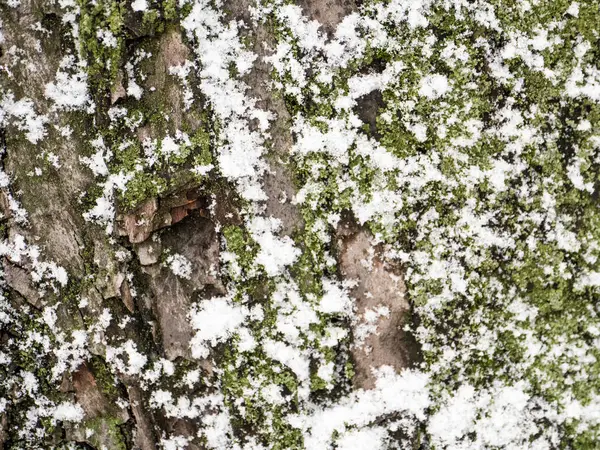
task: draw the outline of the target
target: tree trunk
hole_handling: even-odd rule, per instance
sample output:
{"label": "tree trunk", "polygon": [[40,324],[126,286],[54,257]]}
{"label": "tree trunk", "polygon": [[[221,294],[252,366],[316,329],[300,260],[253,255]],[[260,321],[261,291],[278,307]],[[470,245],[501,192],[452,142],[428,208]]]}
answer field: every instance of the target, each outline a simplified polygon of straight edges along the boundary
{"label": "tree trunk", "polygon": [[293,0],[0,0],[0,448],[34,448],[279,450],[284,449],[592,449],[600,441],[600,210],[597,205],[600,174],[600,17],[598,0],[585,1]]}
{"label": "tree trunk", "polygon": [[[207,354],[194,352],[194,334],[210,324],[196,323],[189,317],[204,300],[229,297],[266,312],[274,294],[273,276],[269,273],[245,280],[224,269],[234,252],[245,277],[248,271],[242,252],[253,251],[248,225],[253,217],[278,219],[275,239],[283,245],[292,242],[297,252],[311,253],[303,237],[306,217],[293,201],[298,184],[289,156],[293,142],[289,106],[272,83],[272,67],[264,60],[278,43],[271,23],[252,20],[249,0],[231,1],[216,8],[202,1],[207,15],[215,14],[256,57],[250,70],[242,72],[231,63],[225,68],[239,86],[220,94],[226,104],[237,88],[248,100],[239,125],[265,149],[252,181],[264,190],[264,199],[244,198],[247,177],[228,176],[216,149],[223,141],[219,105],[203,91],[206,43],[181,27],[191,4],[108,1],[57,4],[46,0],[25,0],[0,6],[1,22],[2,164],[7,182],[2,181],[4,294],[0,332],[3,366],[0,370],[0,443],[6,448],[47,448],[73,444],[96,448],[168,448],[233,448],[233,442],[280,442],[280,449],[297,446],[296,432],[284,423],[274,428],[282,435],[274,437],[259,430],[270,408],[258,406],[244,418],[234,400],[244,386],[245,367],[232,368],[231,333],[226,334]],[[409,367],[419,358],[417,347],[401,328],[410,316],[400,267],[385,261],[370,232],[349,215],[331,232],[331,251],[340,263],[339,280],[358,280],[355,286],[345,290],[354,300],[359,314],[382,305],[387,309],[378,334],[367,336],[347,353],[348,338],[333,350],[340,352],[334,361],[354,370],[338,377],[356,389],[374,387],[373,366]],[[339,21],[356,8],[352,2],[305,2],[301,4],[305,14],[321,21],[330,35]],[[290,267],[287,281],[297,283],[301,292],[310,292],[321,276]],[[314,396],[339,396],[332,387],[318,387],[314,358],[311,363]],[[226,421],[217,445],[206,432],[217,419]],[[282,377],[278,383],[289,394],[311,380],[287,382]],[[272,114],[267,129],[250,110]],[[335,319],[345,334],[352,327],[347,318]],[[364,268],[364,257],[369,254],[375,268]],[[174,399],[167,408],[159,393]],[[373,122],[377,104],[366,110]],[[235,151],[246,151],[246,140]],[[153,150],[162,156],[151,162]],[[265,267],[278,255],[268,255]],[[265,358],[262,349],[254,357]]]}

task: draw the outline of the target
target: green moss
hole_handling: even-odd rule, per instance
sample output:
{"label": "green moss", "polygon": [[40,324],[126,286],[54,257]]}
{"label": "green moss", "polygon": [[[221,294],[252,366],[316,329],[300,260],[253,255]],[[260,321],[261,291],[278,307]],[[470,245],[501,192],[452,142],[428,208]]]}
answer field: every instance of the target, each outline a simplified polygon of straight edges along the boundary
{"label": "green moss", "polygon": [[326,390],[327,388],[328,383],[313,373],[311,376],[311,391],[317,391]]}
{"label": "green moss", "polygon": [[166,0],[163,2],[163,6],[165,19],[170,20],[175,20],[178,16],[177,0]]}
{"label": "green moss", "polygon": [[87,363],[94,376],[95,379],[102,392],[110,398],[116,400],[120,394],[120,391],[117,387],[115,376],[101,357],[97,356],[92,356]]}
{"label": "green moss", "polygon": [[248,270],[252,267],[253,263],[258,251],[258,247],[249,234],[248,231],[241,227],[233,225],[230,225],[223,228],[222,232],[227,244],[227,248],[238,256],[238,262],[243,269]]}
{"label": "green moss", "polygon": [[121,206],[125,211],[132,211],[146,200],[150,198],[156,197],[166,190],[167,184],[165,180],[158,175],[141,172],[137,172],[133,178],[128,182],[126,191],[120,196]]}
{"label": "green moss", "polygon": [[[286,419],[287,414],[297,406],[297,399],[294,394],[298,388],[296,377],[290,370],[271,360],[261,352],[243,356],[247,363],[236,368],[236,362],[241,358],[234,346],[228,346],[225,350],[225,355],[221,365],[225,368],[222,378],[222,388],[225,395],[225,402],[233,416],[232,421],[235,427],[239,431],[241,440],[245,440],[245,435],[258,437],[259,441],[274,448],[283,449],[301,449],[303,440],[300,430],[290,426]],[[256,391],[248,380],[262,380],[261,384],[266,386],[272,383],[285,388],[285,394],[292,393],[292,401],[280,406],[267,408],[260,395],[251,397],[246,394],[247,390]],[[243,415],[233,403],[243,397]],[[264,426],[267,416],[270,424],[269,428]]]}
{"label": "green moss", "polygon": [[[88,61],[87,71],[92,90],[102,96],[110,89],[117,78],[119,68],[124,49],[124,32],[123,27],[124,23],[123,14],[127,6],[126,2],[117,0],[103,0],[96,2],[85,0],[78,0],[80,11],[79,22],[80,48],[83,58]],[[108,47],[96,36],[99,30],[106,30],[111,32],[117,40],[116,47]]]}
{"label": "green moss", "polygon": [[89,442],[96,448],[100,448],[104,447],[108,444],[111,449],[120,450],[127,450],[129,447],[128,443],[131,439],[126,435],[122,426],[123,422],[119,419],[107,416],[101,416],[96,418],[84,421],[82,427],[91,429],[93,433],[89,438]]}
{"label": "green moss", "polygon": [[211,136],[209,131],[200,127],[195,133],[191,139],[192,150],[194,154],[193,165],[206,166],[213,162],[213,157],[211,151]]}
{"label": "green moss", "polygon": [[160,12],[154,9],[150,9],[152,10],[145,11],[143,17],[143,22],[142,22],[144,30],[146,30],[144,34],[149,34],[160,33],[164,32],[165,26],[164,21],[162,20]]}

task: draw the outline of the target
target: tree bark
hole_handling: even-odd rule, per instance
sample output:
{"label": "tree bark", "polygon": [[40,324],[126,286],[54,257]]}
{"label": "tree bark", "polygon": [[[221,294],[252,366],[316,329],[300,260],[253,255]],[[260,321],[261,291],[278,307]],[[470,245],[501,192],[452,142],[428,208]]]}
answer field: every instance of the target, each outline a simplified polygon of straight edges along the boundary
{"label": "tree bark", "polygon": [[[1,3],[0,93],[14,102],[29,99],[30,116],[15,109],[1,121],[2,166],[11,183],[2,185],[3,237],[10,246],[22,241],[35,252],[22,255],[4,251],[3,290],[11,321],[0,322],[0,349],[12,357],[0,371],[0,377],[14,382],[0,383],[0,397],[11,400],[6,409],[0,408],[0,448],[48,448],[72,443],[89,448],[156,450],[162,437],[185,437],[188,448],[205,448],[206,442],[199,432],[205,422],[202,417],[172,417],[162,409],[150,408],[151,393],[160,388],[129,370],[137,352],[151,362],[163,362],[163,376],[172,364],[176,373],[199,371],[205,380],[216,380],[223,368],[218,366],[229,344],[221,345],[210,358],[194,358],[189,345],[195,333],[188,314],[198,301],[228,294],[228,281],[222,275],[224,228],[242,226],[244,202],[232,182],[211,173],[201,182],[191,177],[189,160],[176,164],[167,170],[157,164],[147,177],[166,183],[159,193],[144,184],[139,195],[123,198],[115,194],[115,226],[112,230],[83,218],[102,194],[98,178],[84,161],[102,146],[112,150],[114,164],[128,165],[126,151],[118,147],[125,142],[142,152],[145,140],[161,141],[181,130],[212,145],[214,112],[198,87],[200,82],[194,69],[187,74],[187,87],[171,70],[193,59],[194,48],[181,27],[181,11],[173,12],[171,2],[159,3],[154,21],[133,9],[130,2],[79,2],[76,9],[63,8],[50,0],[23,0],[13,5]],[[333,235],[342,280],[359,280],[351,291],[360,311],[377,306],[373,294],[389,307],[390,320],[381,323],[380,334],[367,337],[370,353],[357,347],[351,355],[355,362],[354,389],[374,387],[372,367],[386,364],[399,368],[412,366],[419,358],[417,345],[401,329],[410,319],[410,306],[405,297],[401,268],[386,263],[370,232],[348,217]],[[223,5],[224,21],[236,21],[247,48],[257,55],[252,69],[241,77],[257,106],[274,114],[262,186],[267,196],[261,215],[281,220],[280,237],[302,236],[305,224],[300,208],[291,201],[298,189],[288,158],[293,141],[290,113],[282,96],[271,85],[271,66],[264,61],[277,42],[270,26],[252,20],[249,10],[252,2],[232,0]],[[38,350],[20,355],[18,340],[30,339],[34,326],[51,339],[54,349],[73,331],[86,330],[86,353],[79,362],[51,376],[60,354]],[[68,65],[68,58],[85,60],[90,103],[84,108],[58,108],[48,95],[48,86],[57,82],[57,73],[76,69]],[[41,420],[31,428],[45,431],[21,434],[28,410],[41,404],[42,396],[55,404],[72,401],[83,409],[84,419],[78,422]],[[356,8],[353,2],[300,2],[306,16],[319,20],[330,35],[337,23]],[[167,376],[164,387],[185,398],[215,392],[216,385],[193,383],[170,386]],[[94,32],[113,26],[112,19],[120,21],[115,47],[100,48]],[[140,111],[142,122],[135,126],[115,126],[111,118],[121,108]],[[24,379],[24,372],[32,372],[40,384],[31,396],[16,395],[15,381]],[[125,366],[115,369],[113,349],[130,341],[135,351],[123,358]],[[180,277],[167,258],[181,254],[195,269]],[[27,135],[36,119],[42,121],[44,137],[37,139]],[[370,251],[375,270],[367,270],[361,262]],[[50,275],[58,266],[65,269],[68,281]],[[373,124],[377,106],[365,105],[364,110]],[[56,321],[43,322],[50,309],[56,314]],[[105,328],[97,326],[108,313],[111,319]],[[140,99],[135,96],[136,83],[145,92]],[[136,61],[136,74],[131,75],[131,61]],[[101,135],[104,144],[92,144]],[[79,27],[77,40],[71,29]],[[202,415],[212,415],[209,406]],[[261,302],[258,290],[254,301]]]}

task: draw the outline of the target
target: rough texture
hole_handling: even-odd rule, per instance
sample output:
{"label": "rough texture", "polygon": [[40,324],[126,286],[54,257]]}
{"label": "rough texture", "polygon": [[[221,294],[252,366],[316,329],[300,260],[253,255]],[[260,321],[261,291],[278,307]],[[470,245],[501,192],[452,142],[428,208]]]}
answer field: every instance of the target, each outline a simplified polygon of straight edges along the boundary
{"label": "rough texture", "polygon": [[[144,146],[154,140],[155,145],[165,145],[165,138],[182,129],[204,146],[214,138],[212,131],[204,131],[213,114],[195,85],[191,90],[195,103],[187,106],[190,94],[173,71],[186,66],[193,58],[189,37],[181,29],[177,13],[165,19],[167,6],[154,16],[132,11],[130,4],[81,5],[80,40],[74,41],[66,21],[72,18],[51,2],[26,0],[13,7],[0,5],[2,33],[0,58],[3,93],[32,100],[35,115],[45,115],[46,134],[39,144],[26,139],[17,119],[5,123],[2,131],[3,169],[11,177],[11,185],[2,191],[2,209],[9,221],[6,236],[11,242],[21,235],[26,243],[35,244],[45,259],[66,270],[69,282],[61,287],[32,281],[30,274],[36,261],[4,259],[4,283],[13,305],[23,305],[23,299],[40,312],[50,304],[44,295],[67,299],[56,306],[57,321],[51,324],[65,330],[87,330],[89,359],[63,372],[58,398],[79,403],[85,419],[77,425],[62,424],[66,440],[94,448],[155,450],[164,436],[180,436],[187,439],[188,448],[205,448],[196,437],[199,421],[169,418],[160,410],[150,408],[149,390],[130,372],[127,365],[136,364],[136,351],[155,361],[168,360],[187,371],[196,368],[210,377],[214,361],[192,358],[189,345],[196,332],[189,321],[192,306],[228,292],[219,265],[223,243],[222,227],[241,226],[240,202],[232,184],[213,178],[207,183],[189,176],[191,160],[142,168],[140,173],[157,175],[147,184],[130,188],[131,197],[111,193],[115,208],[114,230],[83,219],[103,190],[85,161],[99,148],[111,148],[112,159],[104,176],[139,166]],[[257,204],[263,215],[279,220],[278,237],[301,235],[305,224],[299,206],[295,204],[297,187],[291,155],[294,138],[290,130],[292,119],[285,101],[272,86],[272,67],[264,59],[277,47],[277,37],[266,23],[253,21],[249,9],[254,2],[237,1],[224,5],[225,19],[237,21],[248,49],[257,55],[253,67],[241,79],[248,87],[246,94],[272,117],[265,143],[267,165],[261,184],[268,199]],[[366,344],[373,349],[367,357],[355,348],[356,387],[373,387],[369,367],[390,364],[399,369],[410,364],[406,351],[393,348],[403,338],[397,329],[409,313],[401,279],[376,258],[374,271],[366,272],[357,260],[369,246],[366,231],[360,231],[340,244],[341,279],[360,280],[352,292],[360,315],[366,308],[381,304],[391,307],[390,319],[379,324],[380,336],[367,339]],[[47,94],[47,85],[55,82],[61,69],[63,57],[77,58],[79,44],[84,51],[89,71],[88,111],[55,107]],[[329,35],[346,14],[356,9],[354,2],[301,2],[307,17],[320,21]],[[0,410],[0,442],[12,449],[22,445],[17,437],[18,421]],[[141,111],[140,125],[116,125],[111,118],[120,107]],[[112,48],[101,47],[93,36],[106,25],[117,38]],[[170,257],[183,258],[192,268],[190,276],[174,266]],[[27,222],[15,218],[14,199],[27,214]],[[257,300],[269,294],[266,286],[253,292]],[[193,70],[187,73],[187,82],[200,83]],[[198,392],[198,388],[179,386],[182,393]],[[0,339],[7,340],[11,334],[0,330]],[[111,325],[99,327],[107,314]],[[56,431],[51,439],[55,445],[61,439]],[[251,129],[256,130],[259,123],[250,122]],[[167,188],[155,189],[162,182]]]}
{"label": "rough texture", "polygon": [[600,441],[600,211],[598,204],[600,169],[600,3],[542,0],[532,2],[413,0],[6,0],[0,6],[0,449],[237,450],[595,449]]}
{"label": "rough texture", "polygon": [[[357,322],[354,326],[355,334],[367,333],[365,337],[356,342],[352,352],[355,363],[354,385],[358,388],[373,388],[377,379],[373,370],[387,365],[399,370],[413,366],[419,359],[419,348],[413,336],[405,331],[404,326],[412,324],[412,312],[400,268],[397,263],[386,261],[382,254],[382,246],[374,245],[372,235],[366,230],[351,222],[338,225],[337,242],[339,250],[339,266],[342,278],[354,284],[349,293],[355,299]],[[386,308],[385,315],[375,315],[374,319],[369,320],[365,313],[369,312],[374,313],[381,308]]]}

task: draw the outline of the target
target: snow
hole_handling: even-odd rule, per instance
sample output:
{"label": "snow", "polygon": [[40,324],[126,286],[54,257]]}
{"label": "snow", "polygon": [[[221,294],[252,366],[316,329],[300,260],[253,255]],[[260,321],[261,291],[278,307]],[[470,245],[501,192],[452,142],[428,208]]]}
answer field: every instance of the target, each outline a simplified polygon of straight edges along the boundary
{"label": "snow", "polygon": [[137,12],[142,11],[146,11],[148,8],[148,4],[146,0],[134,0],[131,5],[132,9]]}
{"label": "snow", "polygon": [[309,371],[310,362],[309,358],[299,349],[281,342],[270,339],[266,339],[263,343],[263,348],[266,354],[271,358],[290,368],[293,371],[300,382],[305,382],[309,380],[310,370]]}
{"label": "snow", "polygon": [[223,297],[216,297],[209,300],[204,300],[190,313],[191,325],[196,332],[190,343],[193,358],[208,358],[210,347],[226,340],[240,327],[249,313],[247,309],[242,306],[233,304],[230,298]]}
{"label": "snow", "polygon": [[16,125],[19,130],[26,131],[26,137],[31,143],[36,144],[42,140],[46,135],[45,125],[49,119],[44,115],[38,115],[35,110],[33,101],[27,98],[23,98],[15,102],[13,93],[10,93],[4,96],[0,104],[0,123],[3,123],[9,119],[16,119]]}
{"label": "snow", "polygon": [[88,221],[104,225],[107,234],[111,234],[114,227],[114,221],[116,209],[114,203],[114,196],[115,190],[125,191],[127,187],[127,182],[133,177],[133,173],[125,174],[121,172],[117,174],[110,174],[105,182],[101,184],[103,185],[103,193],[101,197],[96,198],[95,205],[89,210],[82,215]]}
{"label": "snow", "polygon": [[168,157],[172,155],[178,156],[180,153],[180,146],[176,143],[172,137],[168,136],[162,139],[161,149],[161,153]]}
{"label": "snow", "polygon": [[59,421],[78,422],[82,421],[84,417],[84,412],[80,405],[64,402],[56,406],[53,413],[53,418]]}
{"label": "snow", "polygon": [[[334,431],[344,433],[349,427],[354,426],[360,428],[366,426],[376,418],[388,414],[403,412],[416,418],[423,418],[425,411],[430,404],[429,392],[426,387],[428,380],[427,376],[421,373],[406,370],[399,374],[395,374],[393,368],[384,366],[377,371],[377,379],[375,388],[367,391],[360,390],[343,399],[339,402],[323,409],[317,408],[308,416],[300,415],[294,419],[292,425],[303,430],[306,448],[317,449],[328,448],[328,443]],[[377,432],[373,435],[366,432],[366,436],[382,436]],[[348,442],[349,438],[342,441]]]}
{"label": "snow", "polygon": [[98,30],[96,36],[97,34],[97,38],[101,41],[104,46],[111,48],[116,48],[118,44],[118,40],[110,30]]}
{"label": "snow", "polygon": [[[527,446],[530,440],[539,430],[531,421],[534,412],[534,408],[538,407],[524,391],[525,383],[520,383],[515,386],[499,386],[491,390],[476,391],[472,386],[464,385],[460,388],[444,407],[434,414],[430,420],[428,428],[431,433],[434,445],[438,445],[446,448],[485,449],[494,446],[515,450]],[[477,439],[473,442],[465,438],[467,434],[477,430]],[[485,409],[489,410],[488,415],[481,416],[480,412]]]}
{"label": "snow", "polygon": [[191,39],[195,40],[194,50],[202,68],[199,73],[201,79],[200,88],[212,106],[217,116],[223,125],[222,139],[217,144],[217,158],[222,174],[230,180],[235,182],[242,197],[250,201],[266,200],[258,179],[267,167],[262,160],[264,137],[259,133],[250,130],[247,118],[261,118],[259,131],[266,131],[266,118],[271,118],[270,113],[266,113],[255,107],[255,100],[245,96],[246,84],[229,77],[228,64],[233,64],[244,73],[248,71],[255,55],[244,48],[238,37],[238,24],[233,21],[226,24],[222,22],[222,12],[214,8],[209,0],[196,0],[181,25]]}
{"label": "snow", "polygon": [[112,152],[106,148],[101,137],[91,142],[92,144],[97,151],[91,156],[89,157],[80,156],[80,161],[88,167],[89,167],[95,176],[106,176],[110,173],[106,164],[112,159]]}
{"label": "snow", "polygon": [[342,438],[338,440],[336,448],[340,450],[362,450],[366,449],[375,450],[383,450],[387,448],[385,440],[388,433],[386,429],[382,427],[375,427],[367,429],[353,430],[343,434]]}
{"label": "snow", "polygon": [[263,266],[268,275],[272,277],[281,274],[286,266],[290,266],[296,261],[300,254],[300,250],[295,247],[293,242],[288,236],[278,237],[273,233],[280,229],[281,225],[280,219],[259,217],[255,217],[249,225],[249,229],[254,239],[260,247],[259,253],[256,258],[256,263]]}
{"label": "snow", "polygon": [[181,254],[176,254],[168,256],[166,262],[171,271],[177,276],[186,279],[191,279],[192,271],[192,266],[190,261]]}
{"label": "snow", "polygon": [[140,100],[142,96],[143,92],[143,90],[134,80],[130,78],[128,82],[127,89],[127,95],[133,97],[137,100]]}
{"label": "snow", "polygon": [[428,75],[422,78],[420,84],[419,91],[419,95],[420,95],[432,100],[437,99],[443,96],[448,92],[450,88],[448,83],[448,79],[443,75],[439,74],[435,74],[431,75]]}
{"label": "snow", "polygon": [[168,439],[161,438],[160,444],[164,450],[184,450],[188,448],[188,445],[192,438],[181,436],[174,436]]}
{"label": "snow", "polygon": [[575,17],[578,17],[579,13],[579,3],[577,2],[572,2],[566,12],[568,14]]}
{"label": "snow", "polygon": [[350,315],[352,312],[353,306],[352,301],[348,294],[347,290],[342,286],[332,280],[324,279],[323,282],[323,287],[324,293],[319,303],[319,311],[330,314],[334,313]]}
{"label": "snow", "polygon": [[[106,346],[106,361],[112,364],[120,371],[128,375],[132,375],[139,374],[148,361],[148,357],[138,351],[136,343],[129,339],[119,347]],[[126,359],[122,358],[126,355]]]}
{"label": "snow", "polygon": [[[581,27],[590,6],[574,2],[544,13],[549,19],[535,24],[543,4],[523,1],[515,10],[524,20],[511,22],[488,2],[443,4],[429,0],[368,2],[348,15],[330,32],[298,5],[278,1],[252,6],[251,16],[276,31],[261,60],[243,44],[255,24],[230,19],[221,0],[190,0],[177,5],[187,12],[180,26],[192,51],[187,61],[167,69],[180,80],[185,111],[201,96],[211,112],[211,164],[185,164],[190,175],[222,177],[241,203],[238,226],[250,243],[243,249],[229,248],[226,239],[209,273],[219,277],[226,295],[208,298],[190,297],[191,353],[194,358],[207,359],[219,343],[229,349],[224,367],[216,357],[210,374],[159,354],[145,354],[129,333],[133,326],[149,326],[140,316],[120,313],[85,290],[75,301],[83,315],[97,318],[85,329],[62,330],[59,309],[72,273],[43,256],[45,242],[31,241],[12,229],[0,245],[0,256],[25,270],[42,306],[30,314],[46,331],[28,330],[8,345],[41,361],[53,360],[47,371],[55,383],[97,354],[104,352],[110,372],[139,383],[164,417],[197,421],[199,439],[209,448],[241,450],[274,447],[286,427],[296,427],[308,449],[390,449],[395,433],[425,432],[436,448],[471,450],[494,448],[547,450],[596,432],[600,422],[598,393],[589,381],[596,374],[600,327],[593,297],[600,291],[599,246],[592,226],[598,219],[593,207],[600,140],[593,120],[600,97],[600,72],[592,54],[595,32]],[[381,305],[357,309],[338,259],[347,214],[373,236],[373,244],[399,262],[419,325],[414,331],[425,361],[411,370],[385,366],[376,370],[376,385],[370,390],[357,389],[347,364],[368,338],[376,341],[379,320],[389,320],[389,309]],[[179,169],[177,157],[191,150],[190,139],[167,116],[168,128],[144,137],[144,118],[120,105],[107,109],[111,131],[125,124],[128,136],[88,136],[83,140],[93,148],[78,160],[89,169],[102,193],[83,217],[105,228],[112,258],[136,296],[129,251],[123,251],[115,227],[118,198],[139,171]],[[79,140],[78,131],[60,124],[65,111],[97,113],[86,77],[86,64],[73,54],[63,58],[53,80],[44,86],[44,105],[4,89],[0,105],[0,127],[13,127],[40,150],[25,177],[68,176],[72,160],[43,140],[50,133]],[[85,419],[81,407],[62,398],[58,405],[47,399],[45,381],[33,369],[11,376],[9,384],[32,405],[24,414],[24,433],[32,434],[41,417],[77,422]],[[305,228],[289,236],[283,233],[281,218],[272,217],[264,176],[272,158],[287,160],[298,187],[293,203],[305,220]],[[9,157],[0,178],[8,225],[19,224],[30,237],[40,212],[28,214],[20,202],[22,177]],[[276,115],[256,105],[270,104],[256,86],[252,69],[264,70],[274,77],[267,85],[295,114],[281,118],[291,132],[283,155],[276,153],[281,129],[269,129]],[[147,75],[139,63],[150,54],[138,50],[125,64],[128,108],[142,98]],[[195,262],[166,250],[162,264],[187,286],[196,274]],[[383,93],[377,116],[379,137],[366,131],[359,113],[366,95]],[[70,0],[59,0],[63,22],[78,49],[79,6]],[[141,144],[143,155],[131,173],[115,169],[113,156]],[[7,49],[7,78],[19,63],[33,72],[35,66],[17,46]],[[116,49],[123,34],[101,27],[93,31],[100,45]],[[13,315],[23,313],[0,294],[0,323],[12,326]],[[186,448],[191,437],[168,433],[160,436],[162,448]],[[255,436],[240,444],[231,424],[251,422]],[[134,0],[130,7],[140,18],[151,12],[148,0]],[[445,33],[439,14],[467,33]],[[314,381],[336,396],[311,395]],[[574,142],[567,156],[559,145],[566,137]],[[12,365],[11,355],[0,351],[0,363]],[[489,97],[489,86],[502,93],[501,101]],[[214,214],[220,197],[214,194],[209,213]],[[12,400],[0,399],[0,410],[10,409]],[[564,122],[564,110],[579,113]],[[47,32],[37,23],[31,29],[42,35]],[[216,224],[218,234],[230,223]]]}
{"label": "snow", "polygon": [[56,82],[46,84],[45,95],[54,102],[58,109],[74,110],[86,108],[90,102],[87,84],[87,75],[82,71],[73,74],[69,74],[64,72],[58,71],[56,75]]}

